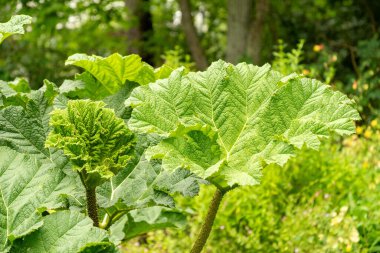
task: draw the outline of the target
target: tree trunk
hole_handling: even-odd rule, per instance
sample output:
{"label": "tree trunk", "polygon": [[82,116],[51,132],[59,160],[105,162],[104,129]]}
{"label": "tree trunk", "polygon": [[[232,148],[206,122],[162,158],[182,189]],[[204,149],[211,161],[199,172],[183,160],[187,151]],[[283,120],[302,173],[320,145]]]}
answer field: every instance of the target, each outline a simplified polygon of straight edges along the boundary
{"label": "tree trunk", "polygon": [[265,19],[269,10],[269,5],[268,0],[257,0],[256,3],[255,13],[255,17],[250,26],[250,28],[247,46],[247,52],[248,56],[252,59],[254,64],[260,64],[261,49],[262,41],[262,36]]}
{"label": "tree trunk", "polygon": [[179,0],[179,4],[182,14],[182,22],[181,20],[183,31],[184,31],[187,43],[190,49],[191,54],[195,62],[198,69],[203,70],[207,68],[208,64],[207,60],[200,43],[199,38],[194,25],[193,20],[191,13],[191,8],[189,0]]}
{"label": "tree trunk", "polygon": [[227,5],[228,15],[227,26],[228,24],[227,39],[227,45],[226,60],[234,64],[240,61],[246,54],[247,43],[249,30],[249,26],[253,17],[253,12],[252,14],[253,6],[253,0],[228,0]]}
{"label": "tree trunk", "polygon": [[128,53],[132,53],[139,54],[143,60],[151,64],[153,64],[154,57],[146,43],[152,35],[153,31],[152,16],[150,12],[150,5],[149,0],[125,0],[125,4],[127,8],[129,14],[128,21],[133,24],[130,29],[126,31],[126,36],[128,40],[127,47]]}

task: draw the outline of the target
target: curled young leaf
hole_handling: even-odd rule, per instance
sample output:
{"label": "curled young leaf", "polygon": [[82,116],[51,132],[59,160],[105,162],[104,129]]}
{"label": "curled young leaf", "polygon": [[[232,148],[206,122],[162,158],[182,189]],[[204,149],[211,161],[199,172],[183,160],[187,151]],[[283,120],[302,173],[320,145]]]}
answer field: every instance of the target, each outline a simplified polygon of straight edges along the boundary
{"label": "curled young leaf", "polygon": [[112,109],[104,108],[105,103],[101,102],[94,102],[87,100],[77,100],[73,101],[69,101],[66,109],[56,109],[51,114],[50,125],[54,128],[47,137],[46,146],[62,149],[65,155],[72,161],[73,169],[79,172],[86,187],[93,188],[115,175],[119,170],[125,167],[133,156],[135,142],[133,133],[128,129],[123,120],[117,117]]}

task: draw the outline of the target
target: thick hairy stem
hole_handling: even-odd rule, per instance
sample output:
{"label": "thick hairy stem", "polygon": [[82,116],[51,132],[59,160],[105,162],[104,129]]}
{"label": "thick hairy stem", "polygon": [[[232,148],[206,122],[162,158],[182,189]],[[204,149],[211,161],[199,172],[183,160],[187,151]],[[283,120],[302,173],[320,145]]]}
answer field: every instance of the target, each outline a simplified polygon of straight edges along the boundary
{"label": "thick hairy stem", "polygon": [[216,215],[221,202],[224,195],[224,192],[217,188],[215,192],[214,196],[208,210],[208,212],[205,219],[200,232],[190,252],[191,253],[200,253],[202,250],[210,234]]}
{"label": "thick hairy stem", "polygon": [[96,193],[95,188],[86,189],[87,207],[87,211],[88,215],[93,221],[93,225],[97,227],[99,227],[98,213],[96,197]]}

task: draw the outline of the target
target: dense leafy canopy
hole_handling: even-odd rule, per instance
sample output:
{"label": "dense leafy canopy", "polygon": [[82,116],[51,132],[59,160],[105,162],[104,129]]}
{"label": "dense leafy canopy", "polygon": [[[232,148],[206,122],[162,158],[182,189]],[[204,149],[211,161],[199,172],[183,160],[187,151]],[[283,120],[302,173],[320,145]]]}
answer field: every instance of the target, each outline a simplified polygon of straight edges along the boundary
{"label": "dense leafy canopy", "polygon": [[[186,216],[182,211],[175,209],[173,194],[180,193],[186,196],[194,196],[199,192],[199,183],[205,182],[184,169],[166,173],[158,161],[146,161],[143,154],[148,146],[158,141],[154,136],[138,135],[136,150],[134,134],[128,130],[124,120],[129,119],[130,111],[124,104],[124,100],[136,86],[145,84],[158,78],[166,78],[173,69],[164,66],[156,71],[135,55],[124,57],[114,54],[115,61],[108,61],[108,67],[104,67],[104,61],[97,62],[87,71],[77,76],[76,80],[67,82],[59,89],[52,83],[45,79],[43,87],[38,90],[31,90],[26,79],[19,79],[9,82],[0,81],[0,180],[1,184],[0,215],[1,245],[0,252],[115,252],[114,245],[151,230],[168,227],[181,227],[185,224]],[[91,220],[74,209],[85,210],[85,191],[78,177],[70,168],[81,171],[81,179],[89,186],[100,186],[97,192],[104,228],[109,230],[111,243],[105,230],[92,227]],[[113,90],[105,89],[116,80],[106,81],[119,70],[125,72]],[[67,97],[81,98],[104,99],[104,101],[93,102],[89,100],[71,100]],[[54,230],[58,223],[67,224],[58,233]],[[110,70],[100,74],[93,71],[94,68]],[[71,211],[60,211],[69,207],[75,208]],[[143,69],[134,72],[139,65]]]}
{"label": "dense leafy canopy", "polygon": [[[63,153],[53,148],[45,148],[44,144],[50,130],[49,123],[51,113],[54,107],[67,111],[70,104],[86,104],[90,101],[69,101],[60,95],[52,83],[46,82],[44,87],[37,91],[24,90],[25,102],[18,105],[9,104],[0,110],[0,139],[3,146],[1,150],[0,168],[1,196],[1,237],[2,247],[0,252],[5,252],[22,249],[39,250],[42,245],[46,246],[47,252],[58,252],[60,245],[54,243],[47,245],[44,241],[48,240],[52,227],[45,227],[46,219],[41,216],[44,211],[71,206],[84,209],[84,190],[79,179],[70,169],[73,165]],[[195,196],[199,190],[198,184],[203,181],[183,169],[173,173],[165,172],[158,162],[147,162],[142,156],[148,145],[157,142],[156,138],[140,135],[137,140],[136,155],[131,156],[131,162],[116,175],[99,187],[98,191],[99,205],[106,215],[101,218],[118,227],[120,231],[117,241],[124,240],[148,231],[169,226],[182,227],[187,217],[181,211],[174,209],[174,200],[170,195],[178,192],[186,196]],[[116,94],[104,100],[109,103],[107,106],[115,109],[121,113],[124,109],[117,109],[123,107],[123,100],[117,98],[125,93],[121,89],[120,94]],[[100,253],[112,247],[99,239],[87,241],[85,235],[79,242],[90,242],[91,250],[100,249]],[[91,102],[95,107],[91,109],[101,108],[101,112],[111,112],[111,109],[104,108],[105,104],[101,102]],[[57,216],[64,224],[69,223],[73,215],[68,215]],[[11,83],[3,83],[7,90],[11,89]],[[24,240],[15,240],[34,232]],[[125,123],[119,118],[118,122],[125,128]],[[82,218],[75,220],[80,224],[74,226],[80,226]],[[130,218],[120,220],[121,216]],[[111,231],[117,231],[113,225]],[[87,217],[85,225],[90,222]],[[69,125],[70,120],[64,122]],[[65,234],[61,238],[68,238]],[[111,232],[112,237],[117,236]],[[9,147],[18,151],[12,151]],[[69,251],[71,246],[67,245]]]}
{"label": "dense leafy canopy", "polygon": [[[138,136],[137,151],[133,152],[135,139],[123,120],[129,119],[130,111],[124,104],[124,100],[139,83],[130,81],[122,85],[116,93],[104,93],[94,99],[105,97],[104,102],[93,102],[86,100],[69,100],[64,94],[71,95],[47,80],[40,90],[30,90],[25,78],[9,82],[0,82],[0,95],[2,103],[0,109],[0,141],[1,145],[0,160],[1,203],[0,208],[1,252],[18,252],[22,251],[41,252],[97,252],[113,252],[113,244],[104,241],[107,237],[103,231],[92,228],[91,221],[79,213],[58,211],[45,217],[46,211],[51,212],[57,208],[64,209],[70,206],[82,210],[86,207],[84,189],[76,175],[70,168],[81,169],[85,167],[98,175],[102,174],[103,179],[96,178],[96,184],[105,183],[98,188],[99,207],[101,208],[101,217],[110,233],[112,241],[117,244],[122,241],[152,230],[167,227],[182,227],[186,220],[185,213],[174,208],[173,194],[180,193],[186,196],[195,196],[199,190],[199,183],[205,183],[197,177],[185,170],[179,170],[173,173],[165,172],[159,162],[147,162],[142,154],[151,143],[157,143],[156,138],[142,135]],[[74,97],[88,98],[100,83],[90,72],[84,72],[85,80],[93,80],[86,83],[89,92],[80,89],[80,93],[76,93],[75,83],[71,83],[67,88],[74,91]],[[52,230],[56,221],[71,225],[59,235]],[[172,70],[168,67],[158,70],[155,78],[168,76]],[[80,233],[81,237],[73,236],[73,231]],[[73,243],[68,245],[60,242],[69,240]],[[116,69],[120,67],[118,62],[111,66]],[[121,172],[110,179],[117,171]],[[55,148],[59,146],[64,152]],[[123,119],[117,118],[114,112]],[[50,233],[58,237],[51,237]]]}
{"label": "dense leafy canopy", "polygon": [[243,63],[234,66],[219,60],[210,66],[207,71],[184,75],[183,70],[175,70],[168,79],[158,81],[148,86],[135,88],[126,104],[134,107],[129,124],[132,130],[148,133],[156,133],[166,138],[156,146],[148,149],[147,158],[161,158],[164,168],[172,170],[182,167],[190,170],[203,178],[208,179],[220,188],[227,189],[235,185],[253,185],[259,183],[261,169],[267,164],[275,163],[283,166],[289,158],[295,155],[295,148],[307,147],[317,149],[320,143],[319,139],[328,136],[331,131],[341,134],[352,134],[355,130],[353,119],[358,121],[359,117],[350,100],[342,93],[333,91],[327,86],[317,81],[296,76],[284,77],[279,73],[271,70],[269,65],[259,67]]}

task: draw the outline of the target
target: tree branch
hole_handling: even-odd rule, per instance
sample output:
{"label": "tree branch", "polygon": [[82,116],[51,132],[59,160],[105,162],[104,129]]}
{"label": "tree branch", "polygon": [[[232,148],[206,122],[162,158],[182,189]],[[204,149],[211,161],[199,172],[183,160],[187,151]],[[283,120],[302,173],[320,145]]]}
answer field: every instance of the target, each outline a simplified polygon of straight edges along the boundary
{"label": "tree branch", "polygon": [[239,62],[246,54],[247,44],[247,40],[249,29],[250,22],[253,17],[252,8],[253,10],[253,0],[228,0],[227,5],[228,15],[227,26],[228,24],[227,39],[227,46],[226,59],[227,61],[235,64]]}
{"label": "tree branch", "polygon": [[260,62],[261,50],[262,46],[262,36],[265,19],[269,10],[269,4],[268,0],[257,0],[256,2],[255,13],[255,17],[252,21],[249,32],[248,41],[247,52],[248,56],[250,56],[255,64],[259,64]]}
{"label": "tree branch", "polygon": [[190,49],[191,54],[195,62],[197,67],[199,70],[203,70],[207,68],[208,64],[207,60],[200,43],[199,38],[194,25],[193,20],[191,13],[191,9],[189,0],[179,0],[179,3],[182,14],[182,27],[185,34],[186,40],[188,45]]}

